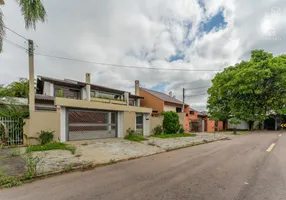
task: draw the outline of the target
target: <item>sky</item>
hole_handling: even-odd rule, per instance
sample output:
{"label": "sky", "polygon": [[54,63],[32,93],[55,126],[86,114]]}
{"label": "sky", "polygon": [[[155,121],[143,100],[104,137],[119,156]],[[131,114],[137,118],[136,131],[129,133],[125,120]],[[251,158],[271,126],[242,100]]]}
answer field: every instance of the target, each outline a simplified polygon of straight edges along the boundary
{"label": "sky", "polygon": [[[286,0],[159,0],[87,0],[83,1],[73,0],[43,0],[47,15],[47,22],[37,24],[36,30],[26,30],[19,6],[13,0],[5,0],[6,4],[1,8],[3,12],[5,25],[9,28],[32,40],[36,43],[35,54],[35,75],[47,76],[62,79],[66,78],[84,81],[85,73],[91,73],[92,83],[105,86],[128,91],[134,93],[134,80],[140,80],[140,86],[167,93],[171,91],[178,99],[182,100],[182,88],[191,89],[199,87],[201,89],[187,90],[186,103],[193,108],[201,111],[206,109],[207,101],[207,95],[198,95],[207,93],[207,87],[211,86],[211,81],[217,72],[240,61],[249,59],[251,50],[258,49],[263,49],[276,55],[285,54],[286,48]],[[0,84],[7,84],[21,77],[28,77],[28,56],[25,50],[16,47],[4,41],[3,51],[0,55]],[[124,68],[64,60],[39,55],[36,53],[64,57],[96,62],[152,68],[162,68],[196,70],[214,70],[212,71],[201,71],[159,70]],[[6,39],[26,48],[28,42],[7,30]]]}

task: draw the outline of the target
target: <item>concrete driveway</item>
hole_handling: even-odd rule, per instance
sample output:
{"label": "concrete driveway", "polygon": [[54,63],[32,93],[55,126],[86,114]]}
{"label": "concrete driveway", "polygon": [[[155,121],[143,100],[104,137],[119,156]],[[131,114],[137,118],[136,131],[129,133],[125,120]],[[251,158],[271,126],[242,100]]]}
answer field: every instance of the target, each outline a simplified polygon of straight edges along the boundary
{"label": "concrete driveway", "polygon": [[62,150],[57,150],[38,152],[34,152],[33,155],[39,157],[41,160],[38,171],[39,174],[46,174],[55,173],[85,166],[85,167],[90,166],[89,167],[97,165],[112,163],[119,161],[131,159],[144,156],[148,156],[166,151],[164,149],[154,146],[152,146],[137,142],[132,142],[127,140],[116,138],[111,138],[109,139],[101,139],[82,141],[73,141],[67,143],[76,147],[76,153],[74,154],[68,151]]}

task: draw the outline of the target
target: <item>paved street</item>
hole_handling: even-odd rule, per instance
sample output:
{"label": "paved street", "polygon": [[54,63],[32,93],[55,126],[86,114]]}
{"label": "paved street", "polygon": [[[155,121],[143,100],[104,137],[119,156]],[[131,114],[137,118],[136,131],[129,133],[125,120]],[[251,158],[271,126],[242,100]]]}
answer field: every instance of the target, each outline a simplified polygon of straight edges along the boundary
{"label": "paved street", "polygon": [[286,199],[286,133],[279,136],[280,132],[254,133],[248,135],[235,137],[231,140],[216,142],[160,154],[139,159],[115,164],[110,166],[100,167],[90,171],[72,173],[49,178],[9,189],[2,190],[0,193],[0,200],[12,199],[19,200],[27,199],[31,200],[46,199],[52,200],[63,199],[79,199],[83,200],[87,199],[118,200],[122,199],[139,200],[171,199],[182,200],[190,199],[193,200],[265,200],[263,199],[275,200]]}

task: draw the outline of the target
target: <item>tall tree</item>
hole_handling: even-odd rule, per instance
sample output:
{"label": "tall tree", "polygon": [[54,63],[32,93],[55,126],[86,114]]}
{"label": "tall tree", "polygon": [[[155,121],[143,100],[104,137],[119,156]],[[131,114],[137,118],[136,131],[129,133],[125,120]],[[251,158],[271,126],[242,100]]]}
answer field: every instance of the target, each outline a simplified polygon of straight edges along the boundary
{"label": "tall tree", "polygon": [[29,86],[28,79],[24,78],[20,78],[19,81],[15,81],[6,86],[0,85],[0,97],[14,97],[27,98],[29,93]]}
{"label": "tall tree", "polygon": [[284,112],[286,100],[286,55],[275,57],[273,55],[262,50],[255,50],[251,52],[251,59],[247,62],[243,61],[235,65],[225,69],[224,71],[216,75],[216,77],[212,80],[213,86],[208,91],[209,94],[208,105],[209,112],[213,118],[224,119],[234,117],[240,120],[248,121],[251,130],[254,122],[258,120],[262,122],[266,118],[269,111]]}
{"label": "tall tree", "polygon": [[[35,29],[36,27],[36,23],[39,21],[43,22],[45,21],[46,13],[45,9],[41,1],[42,0],[15,0],[19,5],[23,16],[24,16],[25,23],[25,27],[26,29],[33,28]],[[0,0],[0,54],[2,51],[2,46],[3,38],[5,35],[5,27],[3,19],[3,13],[1,9],[1,6],[4,6],[5,2],[5,0]]]}

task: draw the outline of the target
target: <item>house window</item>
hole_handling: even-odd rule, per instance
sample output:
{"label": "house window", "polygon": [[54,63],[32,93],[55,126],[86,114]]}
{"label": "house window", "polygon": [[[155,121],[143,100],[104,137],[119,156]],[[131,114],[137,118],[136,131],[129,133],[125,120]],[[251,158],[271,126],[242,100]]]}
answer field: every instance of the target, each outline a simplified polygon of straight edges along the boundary
{"label": "house window", "polygon": [[143,114],[139,113],[141,114],[137,113],[139,114],[136,114],[136,131],[140,131],[139,132],[143,131]]}
{"label": "house window", "polygon": [[129,104],[130,106],[134,106],[135,104],[135,103],[134,99],[129,99]]}
{"label": "house window", "polygon": [[80,99],[80,92],[81,91],[77,90],[70,89],[69,92],[69,97],[76,99]]}
{"label": "house window", "polygon": [[194,115],[194,111],[190,111],[190,115]]}
{"label": "house window", "polygon": [[176,107],[176,111],[177,113],[182,112],[182,108]]}

